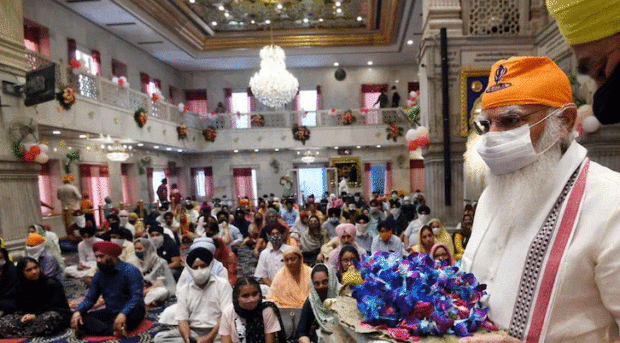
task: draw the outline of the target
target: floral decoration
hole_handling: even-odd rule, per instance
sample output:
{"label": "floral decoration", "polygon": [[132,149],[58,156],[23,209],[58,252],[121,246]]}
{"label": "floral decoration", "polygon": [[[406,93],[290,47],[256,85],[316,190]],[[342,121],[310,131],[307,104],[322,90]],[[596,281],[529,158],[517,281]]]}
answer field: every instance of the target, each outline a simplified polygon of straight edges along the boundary
{"label": "floral decoration", "polygon": [[251,115],[251,123],[252,127],[263,127],[264,125],[264,115],[260,114],[253,114],[255,115]]}
{"label": "floral decoration", "polygon": [[151,164],[152,161],[150,156],[145,156],[139,160],[138,171],[139,175],[143,175],[145,172],[147,167]]}
{"label": "floral decoration", "polygon": [[63,177],[63,183],[70,183],[75,181],[75,177],[73,175],[69,174],[68,174]]}
{"label": "floral decoration", "polygon": [[217,137],[217,131],[215,127],[212,126],[204,130],[203,131],[203,135],[206,141],[209,142],[214,142]]}
{"label": "floral decoration", "polygon": [[65,156],[67,160],[64,164],[65,171],[66,175],[71,173],[71,165],[75,162],[79,162],[80,160],[80,154],[79,150],[68,152]]}
{"label": "floral decoration", "polygon": [[351,109],[347,109],[342,115],[342,124],[345,125],[350,125],[356,122],[357,118],[353,113]]}
{"label": "floral decoration", "polygon": [[462,337],[469,336],[480,328],[497,330],[496,326],[487,320],[488,309],[484,308],[480,300],[485,293],[486,285],[478,283],[473,274],[464,272],[458,266],[449,266],[445,261],[434,261],[430,255],[415,253],[403,258],[398,255],[385,252],[378,252],[371,256],[362,257],[358,268],[364,281],[362,285],[351,287],[358,309],[363,316],[362,325],[376,329],[385,329],[393,337],[400,340],[418,340],[420,336],[440,336],[446,334],[452,334]]}
{"label": "floral decoration", "polygon": [[123,88],[128,88],[129,86],[129,84],[126,77],[124,76],[120,76],[122,77],[114,77],[112,78],[112,82],[118,84],[118,86],[122,87]]}
{"label": "floral decoration", "polygon": [[76,97],[75,92],[73,88],[69,86],[61,87],[61,91],[57,92],[56,95],[56,99],[63,110],[69,110],[75,102],[76,101]]}
{"label": "floral decoration", "polygon": [[134,119],[139,127],[141,128],[145,126],[148,120],[148,113],[145,108],[139,107],[134,113]]}
{"label": "floral decoration", "polygon": [[387,129],[386,127],[387,135],[387,140],[388,140],[392,139],[395,143],[397,140],[397,138],[403,136],[403,128],[395,124],[391,124]]}
{"label": "floral decoration", "polygon": [[163,96],[160,93],[156,92],[152,94],[151,99],[154,102],[159,102],[164,100]]}
{"label": "floral decoration", "polygon": [[175,129],[177,129],[178,139],[179,140],[187,139],[188,135],[188,128],[186,124],[182,124]]}
{"label": "floral decoration", "polygon": [[306,126],[302,126],[296,125],[292,128],[293,138],[295,140],[301,141],[304,146],[305,142],[310,139],[310,131]]}

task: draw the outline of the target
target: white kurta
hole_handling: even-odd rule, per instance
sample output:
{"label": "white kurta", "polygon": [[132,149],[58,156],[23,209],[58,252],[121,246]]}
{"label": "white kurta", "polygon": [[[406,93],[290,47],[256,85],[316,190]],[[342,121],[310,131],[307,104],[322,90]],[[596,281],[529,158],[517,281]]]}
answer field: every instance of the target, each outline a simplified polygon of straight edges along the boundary
{"label": "white kurta", "polygon": [[[547,315],[548,321],[542,332],[542,341],[547,342],[603,342],[618,336],[620,317],[620,174],[591,161],[586,181],[584,197],[572,240],[568,244],[567,251],[560,266]],[[529,246],[537,233],[570,177],[586,157],[586,149],[573,142],[562,158],[549,188],[539,190],[548,196],[532,214],[517,221],[513,227],[498,227],[493,224],[502,214],[495,210],[496,205],[487,192],[483,193],[478,204],[471,237],[463,259],[463,265],[466,270],[474,273],[480,283],[487,283],[489,318],[505,330],[509,327]],[[560,219],[565,211],[562,207]]]}

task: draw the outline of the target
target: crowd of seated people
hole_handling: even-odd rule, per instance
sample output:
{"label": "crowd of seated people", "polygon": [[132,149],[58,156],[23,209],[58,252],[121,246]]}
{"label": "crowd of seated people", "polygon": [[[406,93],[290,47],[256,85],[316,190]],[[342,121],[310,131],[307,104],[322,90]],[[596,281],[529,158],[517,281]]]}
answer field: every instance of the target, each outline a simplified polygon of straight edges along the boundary
{"label": "crowd of seated people", "polygon": [[[296,309],[302,312],[296,332],[285,334],[302,342],[316,342],[319,336],[326,342],[347,342],[346,336],[336,330],[332,318],[322,304],[324,300],[347,292],[347,287],[363,282],[355,264],[364,256],[379,251],[400,254],[425,253],[452,266],[461,258],[470,236],[475,208],[468,205],[453,237],[438,218],[430,219],[431,209],[425,205],[423,196],[405,197],[393,192],[389,200],[376,194],[367,202],[358,194],[337,196],[325,194],[321,200],[310,197],[300,204],[289,198],[281,202],[271,195],[259,198],[255,208],[248,198],[239,199],[235,207],[221,200],[199,204],[189,199],[175,197],[173,203],[160,203],[140,218],[139,212],[106,208],[106,215],[99,226],[80,210],[76,211],[64,241],[76,245],[78,262],[65,268],[57,236],[48,228],[35,224],[29,228],[26,243],[26,257],[15,267],[6,249],[0,249],[0,338],[50,336],[70,327],[80,334],[124,337],[142,321],[149,306],[167,305],[160,317],[160,323],[172,326],[155,337],[155,342],[221,341],[226,342],[281,342],[285,335],[279,309]],[[69,309],[62,285],[66,278],[82,279],[89,286],[86,296],[73,312]],[[255,266],[254,274],[237,277],[240,248],[246,250]],[[176,303],[169,302],[176,296]]]}

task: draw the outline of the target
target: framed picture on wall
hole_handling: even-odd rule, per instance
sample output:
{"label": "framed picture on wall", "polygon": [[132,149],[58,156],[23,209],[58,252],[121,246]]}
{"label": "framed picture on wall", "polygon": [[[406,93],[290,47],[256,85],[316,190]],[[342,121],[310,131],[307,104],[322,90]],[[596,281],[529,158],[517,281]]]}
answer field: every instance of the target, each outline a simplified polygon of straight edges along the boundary
{"label": "framed picture on wall", "polygon": [[347,179],[347,183],[348,187],[353,188],[360,188],[362,185],[362,174],[361,157],[338,157],[336,158],[330,158],[330,166],[336,168],[338,177],[340,180],[343,176]]}
{"label": "framed picture on wall", "polygon": [[490,69],[475,69],[463,68],[461,71],[460,88],[461,100],[460,133],[462,137],[468,137],[473,127],[473,110],[478,107],[481,100],[481,96],[487,87]]}

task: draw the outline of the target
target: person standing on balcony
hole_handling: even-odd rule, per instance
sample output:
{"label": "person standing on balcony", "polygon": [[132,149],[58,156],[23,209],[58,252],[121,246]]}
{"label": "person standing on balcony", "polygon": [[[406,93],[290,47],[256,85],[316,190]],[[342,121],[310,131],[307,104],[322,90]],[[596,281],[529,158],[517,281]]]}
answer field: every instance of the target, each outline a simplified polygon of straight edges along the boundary
{"label": "person standing on balcony", "polygon": [[391,107],[394,108],[400,107],[399,106],[400,98],[401,98],[398,92],[397,91],[396,86],[392,86],[391,91],[392,89],[392,100]]}
{"label": "person standing on balcony", "polygon": [[381,93],[378,98],[376,102],[373,105],[379,104],[380,108],[387,108],[388,106],[388,100],[387,91],[384,87],[382,90],[381,88]]}

